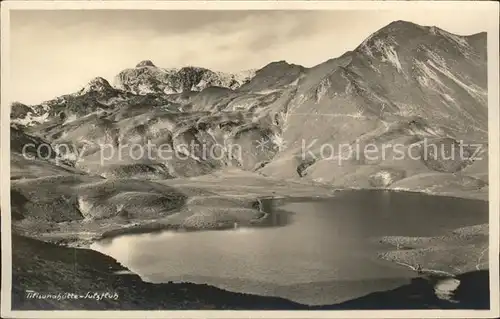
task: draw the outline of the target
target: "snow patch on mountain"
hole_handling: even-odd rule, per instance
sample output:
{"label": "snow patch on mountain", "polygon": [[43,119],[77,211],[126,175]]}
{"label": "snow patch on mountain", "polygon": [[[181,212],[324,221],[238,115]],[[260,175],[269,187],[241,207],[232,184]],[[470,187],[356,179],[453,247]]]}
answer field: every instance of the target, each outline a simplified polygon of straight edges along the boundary
{"label": "snow patch on mountain", "polygon": [[469,95],[478,100],[485,102],[487,98],[487,92],[483,89],[473,84],[469,85],[463,82],[459,79],[447,68],[443,66],[436,65],[433,61],[429,60],[428,59],[427,63],[436,70],[450,79],[465,90]]}
{"label": "snow patch on mountain", "polygon": [[70,114],[72,115],[69,115],[63,123],[63,125],[64,125],[74,122],[80,118],[75,114]]}
{"label": "snow patch on mountain", "polygon": [[134,92],[134,93],[142,95],[151,94],[156,92],[151,88],[153,87],[146,85],[148,84],[143,83],[139,83],[137,87],[137,92]]}
{"label": "snow patch on mountain", "polygon": [[467,41],[465,37],[450,33],[446,31],[439,29],[438,33],[446,38],[451,41],[456,43],[456,44],[462,48],[468,50],[466,51],[470,51],[473,49],[472,48]]}
{"label": "snow patch on mountain", "polygon": [[447,88],[442,82],[439,77],[437,73],[432,70],[426,63],[415,59],[414,61],[415,69],[417,76],[416,78],[418,83],[423,87],[427,87],[439,91],[437,92],[442,92],[443,88]]}
{"label": "snow patch on mountain", "polygon": [[329,78],[327,77],[320,81],[318,88],[317,87],[315,97],[316,99],[316,103],[319,103],[323,97],[327,94],[328,90],[331,86],[331,82]]}
{"label": "snow patch on mountain", "polygon": [[245,70],[232,74],[235,80],[239,82],[239,83],[243,83],[251,80],[256,74],[257,69],[247,69],[249,70]]}
{"label": "snow patch on mountain", "polygon": [[48,112],[42,113],[44,114],[37,115],[32,112],[28,112],[24,118],[14,119],[11,120],[12,123],[21,125],[29,127],[37,124],[41,124],[47,122],[49,118],[49,114]]}
{"label": "snow patch on mountain", "polygon": [[398,72],[403,73],[403,70],[398,55],[393,46],[385,46],[383,49],[384,55],[385,53],[385,58],[382,59],[383,62],[387,61],[388,62],[395,66],[398,71]]}
{"label": "snow patch on mountain", "polygon": [[277,92],[281,91],[281,89],[267,89],[265,90],[261,90],[256,92],[256,94],[263,95],[267,95]]}
{"label": "snow patch on mountain", "polygon": [[[396,49],[398,45],[396,41],[392,36],[388,36],[383,38],[375,38],[373,34],[368,39],[364,41],[360,47],[362,52],[372,59],[378,59],[382,62],[388,63],[394,67],[395,67],[398,72],[406,76]],[[378,73],[381,72],[371,63],[371,68]]]}
{"label": "snow patch on mountain", "polygon": [[164,83],[171,77],[178,72],[178,69],[164,69],[139,63],[137,67],[123,70],[113,79],[113,86],[118,89],[140,95],[145,95],[154,92],[160,92],[164,90],[166,94],[177,93],[177,91]]}
{"label": "snow patch on mountain", "polygon": [[144,95],[154,93],[175,94],[187,91],[201,91],[207,87],[216,86],[235,89],[249,81],[255,74],[255,70],[248,70],[233,74],[213,71],[205,68],[195,67],[190,66],[179,69],[167,69],[156,67],[150,60],[146,60],[139,63],[136,67],[123,70],[114,78],[114,86],[122,90],[131,92],[140,95]]}
{"label": "snow patch on mountain", "polygon": [[383,62],[387,62],[395,67],[399,73],[404,73],[397,53],[395,47],[397,44],[393,37],[390,36],[385,39],[376,39],[374,42],[374,48],[377,52],[381,54],[380,60]]}
{"label": "snow patch on mountain", "polygon": [[446,93],[442,93],[442,96],[446,101],[454,103],[456,102],[455,99],[448,94]]}
{"label": "snow patch on mountain", "polygon": [[447,39],[451,43],[455,44],[460,53],[464,56],[468,58],[472,56],[476,56],[477,54],[474,49],[469,43],[466,36],[462,36],[451,33],[436,27],[429,27],[430,31],[433,35],[445,37],[443,38]]}
{"label": "snow patch on mountain", "polygon": [[82,95],[86,94],[90,92],[94,92],[107,93],[114,90],[107,80],[101,77],[97,77],[93,79],[76,94],[81,95]]}
{"label": "snow patch on mountain", "polygon": [[435,62],[440,65],[445,66],[446,66],[446,60],[434,51],[430,49],[425,46],[423,46],[423,48],[425,52],[429,59]]}

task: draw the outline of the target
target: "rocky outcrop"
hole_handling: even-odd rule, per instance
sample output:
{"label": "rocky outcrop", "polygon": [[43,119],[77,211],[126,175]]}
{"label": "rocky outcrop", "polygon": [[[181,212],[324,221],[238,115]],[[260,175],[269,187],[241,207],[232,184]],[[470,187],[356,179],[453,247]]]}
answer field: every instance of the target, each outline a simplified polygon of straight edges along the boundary
{"label": "rocky outcrop", "polygon": [[215,72],[209,69],[189,66],[178,69],[165,69],[156,67],[150,60],[141,61],[135,68],[123,70],[115,77],[114,83],[117,88],[137,94],[142,95],[152,93],[174,94],[189,91],[200,91],[208,87],[213,86],[224,87],[232,89],[238,88],[252,77],[253,71],[248,71],[237,74],[232,74],[220,72]]}

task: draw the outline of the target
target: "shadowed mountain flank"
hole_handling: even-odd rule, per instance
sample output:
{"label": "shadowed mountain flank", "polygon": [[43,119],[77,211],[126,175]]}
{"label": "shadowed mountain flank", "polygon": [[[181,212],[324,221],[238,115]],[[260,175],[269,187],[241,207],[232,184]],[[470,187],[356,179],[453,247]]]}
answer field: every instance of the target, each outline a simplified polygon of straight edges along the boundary
{"label": "shadowed mountain flank", "polygon": [[[71,149],[64,156],[68,158],[80,157],[73,165],[84,171],[104,177],[123,177],[146,176],[157,179],[203,175],[228,167],[235,167],[278,178],[298,178],[338,186],[371,187],[379,185],[415,190],[415,180],[422,181],[419,191],[431,191],[428,180],[457,193],[469,190],[472,184],[479,193],[487,184],[487,138],[486,33],[460,37],[435,27],[428,27],[397,20],[374,33],[353,50],[311,68],[307,68],[284,61],[273,62],[256,71],[228,74],[190,66],[177,69],[161,69],[149,60],[140,61],[135,68],[123,70],[114,80],[114,88],[103,78],[95,78],[82,90],[33,106],[17,103],[12,106],[12,122],[24,127],[27,133],[46,139],[53,144],[71,144]],[[173,156],[167,160],[128,154],[113,157],[101,166],[98,151],[105,144],[112,144],[117,148],[131,142],[145,146],[147,141],[167,147]],[[429,158],[397,160],[392,149],[372,161],[363,149],[368,143],[379,147],[389,144],[399,144],[401,151],[410,154],[425,154],[436,146],[455,156],[441,156],[438,151]],[[372,181],[385,172],[399,172],[383,183]],[[363,147],[346,155],[339,145]],[[465,156],[458,156],[461,144],[465,145]],[[218,149],[210,154],[201,154],[202,149]],[[179,149],[184,144],[195,145],[189,149]],[[333,150],[325,157],[325,145]],[[347,158],[341,163],[333,157]],[[180,161],[179,154],[188,158]]]}

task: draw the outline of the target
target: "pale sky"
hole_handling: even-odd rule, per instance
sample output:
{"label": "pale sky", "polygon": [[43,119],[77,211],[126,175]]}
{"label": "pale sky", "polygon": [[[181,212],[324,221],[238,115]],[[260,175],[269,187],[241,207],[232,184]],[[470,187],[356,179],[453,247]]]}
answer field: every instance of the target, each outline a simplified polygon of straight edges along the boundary
{"label": "pale sky", "polygon": [[310,67],[341,55],[346,51],[353,49],[372,33],[395,20],[406,20],[422,25],[434,25],[454,33],[466,35],[487,31],[487,22],[482,15],[458,10],[445,12],[385,11],[179,11],[82,10],[60,11],[11,11],[11,99],[28,104],[36,104],[63,94],[75,92],[95,76],[101,76],[111,81],[116,74],[126,68],[133,67],[142,60],[148,59],[161,68],[180,67],[188,65],[204,67],[217,71],[233,72],[261,67],[271,62],[281,60]]}

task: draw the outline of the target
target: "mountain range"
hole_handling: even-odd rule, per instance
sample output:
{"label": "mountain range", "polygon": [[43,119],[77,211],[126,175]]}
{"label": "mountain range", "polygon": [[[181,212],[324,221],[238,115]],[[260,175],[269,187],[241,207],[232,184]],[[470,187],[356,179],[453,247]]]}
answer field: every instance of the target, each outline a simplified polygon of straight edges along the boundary
{"label": "mountain range", "polygon": [[[105,79],[97,77],[80,90],[37,105],[13,104],[11,119],[15,129],[49,142],[53,145],[62,144],[72,145],[74,149],[57,156],[65,159],[66,164],[87,174],[123,178],[145,177],[158,179],[199,176],[229,167],[253,171],[268,176],[287,179],[295,178],[347,187],[388,187],[439,192],[441,188],[479,189],[487,186],[487,160],[476,161],[473,157],[448,160],[440,155],[422,160],[383,158],[369,160],[362,149],[342,162],[324,157],[326,146],[355,145],[398,143],[406,151],[421,154],[426,148],[422,140],[455,153],[460,142],[466,144],[466,154],[487,157],[487,127],[488,119],[487,96],[486,32],[464,37],[433,27],[426,27],[403,21],[395,21],[371,35],[354,50],[310,68],[281,61],[273,62],[260,69],[233,74],[212,71],[201,67],[185,67],[178,69],[163,69],[146,60],[117,74],[112,85]],[[145,143],[148,139],[156,145],[167,143],[176,152],[190,152],[178,149],[179,145],[194,143],[196,150],[180,161],[175,155],[168,161],[157,161],[128,154],[114,158],[101,165],[96,154],[103,143],[112,143],[117,146],[133,142]],[[215,145],[239,145],[241,156],[229,154],[215,158],[200,158],[199,149]]]}

